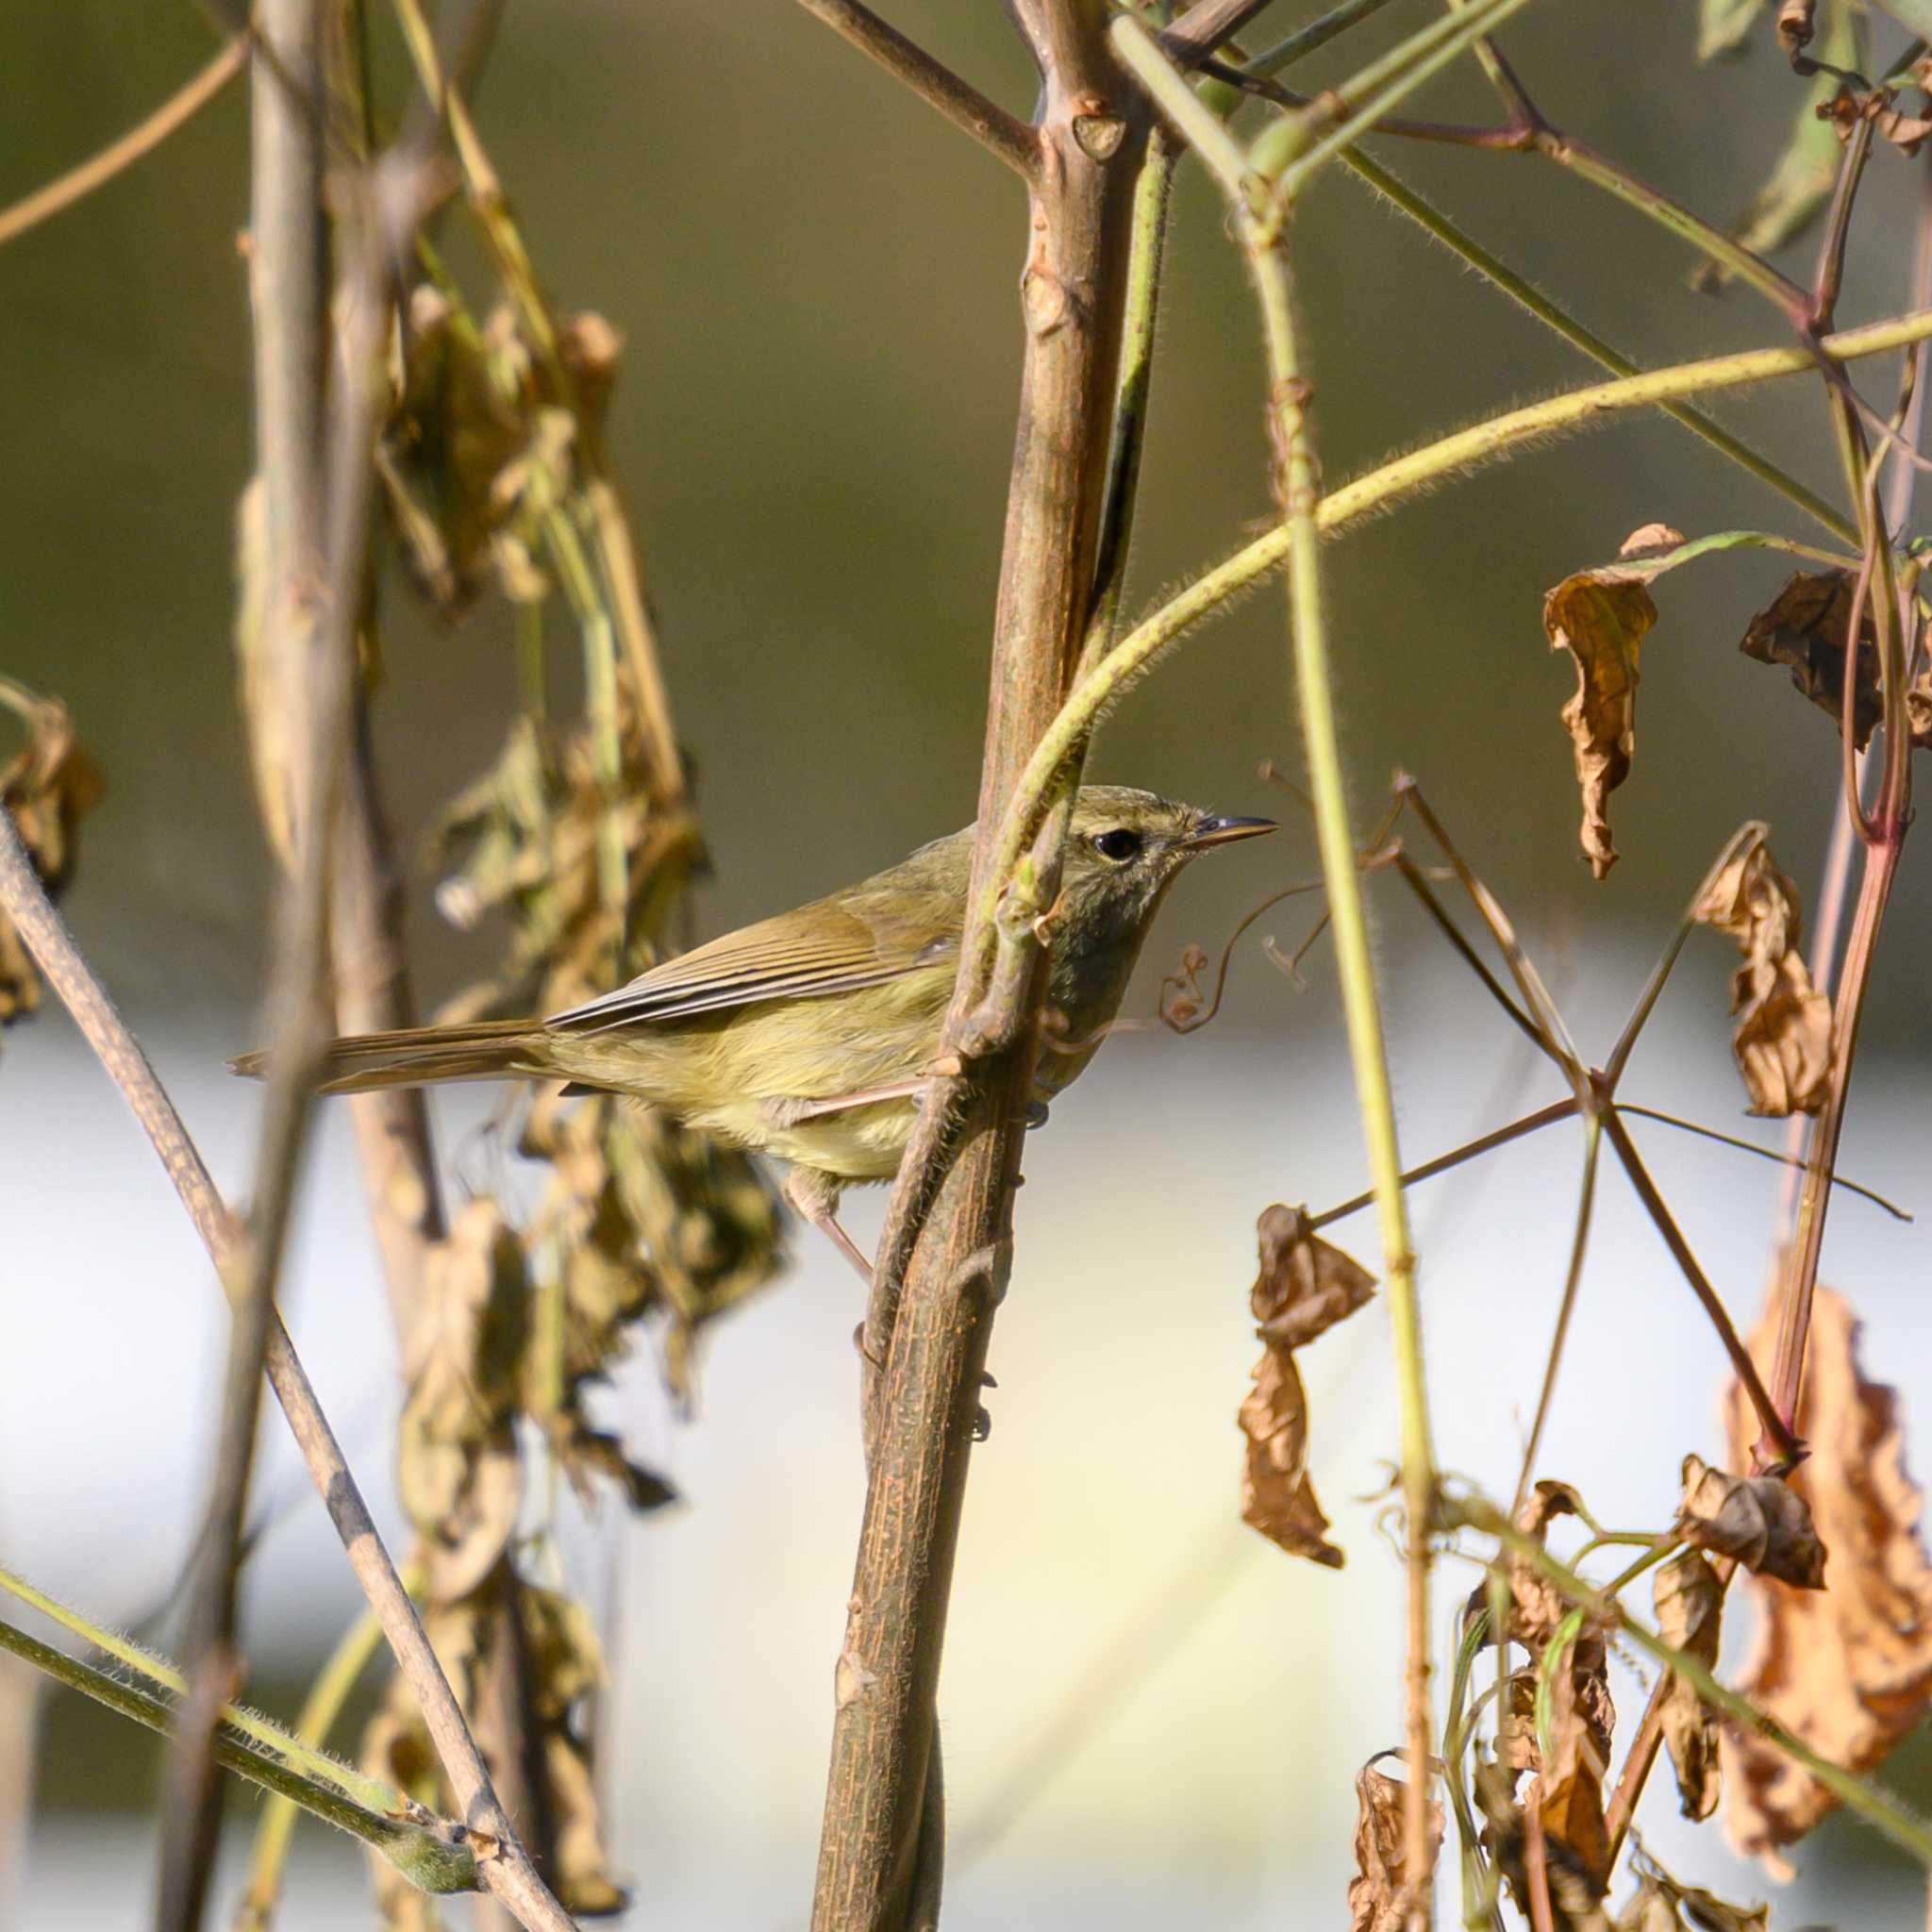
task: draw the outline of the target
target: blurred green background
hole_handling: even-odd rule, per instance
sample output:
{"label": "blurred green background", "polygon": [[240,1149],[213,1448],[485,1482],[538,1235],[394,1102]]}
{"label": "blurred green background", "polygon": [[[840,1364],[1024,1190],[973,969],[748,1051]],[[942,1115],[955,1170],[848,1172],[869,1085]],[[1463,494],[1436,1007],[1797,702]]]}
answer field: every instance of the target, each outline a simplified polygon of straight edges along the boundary
{"label": "blurred green background", "polygon": [[[966,142],[794,7],[548,6],[508,7],[479,104],[483,128],[554,296],[610,317],[627,340],[610,433],[641,532],[680,727],[698,763],[719,874],[710,916],[723,924],[864,872],[971,812],[1014,397],[1021,192]],[[246,215],[245,100],[238,88],[138,170],[7,251],[0,376],[11,402],[0,519],[8,672],[67,696],[114,784],[93,825],[75,917],[160,999],[213,972],[251,989],[265,867],[250,821],[229,656],[231,506],[249,467],[249,341],[239,235]],[[1479,475],[1354,533],[1330,551],[1350,752],[1364,801],[1398,761],[1417,774],[1515,905],[1591,922],[1660,916],[1739,818],[1769,815],[1800,878],[1830,799],[1829,727],[1733,645],[1783,573],[1748,553],[1668,579],[1645,658],[1637,773],[1613,809],[1626,859],[1599,891],[1573,857],[1568,747],[1555,718],[1572,674],[1543,648],[1541,592],[1657,518],[1691,533],[1747,523],[1798,531],[1794,512],[1660,418],[1626,424]],[[1299,218],[1297,246],[1326,474],[1344,477],[1401,445],[1589,375],[1588,366],[1338,171]],[[1741,209],[1785,141],[1799,89],[1772,54],[1698,71],[1683,6],[1574,3],[1528,11],[1510,35],[1549,114],[1718,218]],[[1131,605],[1232,547],[1267,510],[1252,303],[1205,176],[1184,170],[1178,200]],[[1399,170],[1626,352],[1654,363],[1779,336],[1753,297],[1691,294],[1689,256],[1624,208],[1533,159],[1382,144]],[[1296,757],[1278,596],[1270,589],[1218,624],[1108,725],[1099,773],[1256,809],[1255,760]],[[121,128],[207,57],[210,36],[194,10],[90,4],[25,11],[10,32],[0,195],[19,193]],[[385,610],[392,679],[379,712],[392,806],[406,838],[496,746],[513,683],[500,610],[444,636],[401,594]],[[1898,306],[1908,262],[1910,168],[1889,151],[1874,161],[1843,314],[1854,320]],[[1019,110],[1031,100],[1024,57],[995,7],[906,6],[904,24]],[[1717,405],[1724,418],[1828,492],[1834,477],[1816,386],[1785,385]],[[425,912],[415,935],[431,988],[461,973],[456,946]],[[1478,82],[1453,75],[1427,105],[1442,116],[1488,114]],[[1346,72],[1333,48],[1309,72]]]}
{"label": "blurred green background", "polygon": [[[971,813],[1015,399],[1019,188],[981,154],[786,0],[677,6],[517,0],[506,8],[478,121],[552,295],[625,333],[609,439],[636,517],[717,874],[701,902],[709,931],[867,873]],[[256,825],[232,678],[232,508],[251,463],[244,90],[75,211],[0,252],[0,672],[65,698],[110,779],[68,909],[106,974],[190,1080],[240,1178],[249,1116],[216,1071],[245,1041],[258,991],[269,870]],[[1673,425],[1643,419],[1537,453],[1403,507],[1329,550],[1345,726],[1364,821],[1399,763],[1580,998],[1572,1017],[1590,1050],[1613,1033],[1622,1006],[1710,856],[1741,818],[1773,820],[1776,843],[1809,901],[1836,784],[1835,740],[1822,717],[1735,641],[1784,571],[1760,554],[1721,558],[1666,579],[1646,649],[1634,778],[1611,803],[1624,860],[1592,885],[1577,856],[1569,745],[1556,714],[1574,682],[1540,624],[1543,590],[1662,519],[1691,535],[1742,525],[1811,535],[1781,502]],[[1008,1747],[1060,1688],[1064,1657],[1107,1650],[1139,1588],[1092,1568],[1144,1532],[1145,1495],[1173,1488],[1174,1523],[1217,1521],[1233,1457],[1226,1429],[1249,1353],[1241,1291],[1254,1211],[1281,1193],[1354,1186],[1331,985],[1298,1000],[1251,950],[1220,1032],[1197,1052],[1157,1041],[1092,1076],[1117,1109],[1072,1101],[1041,1157],[1070,1190],[1041,1257],[1095,1267],[1084,1244],[1137,1189],[1162,1181],[1131,1128],[1151,1091],[1184,1118],[1205,1166],[1178,1198],[1213,1214],[1211,1247],[1180,1223],[1108,1283],[1155,1357],[1116,1420],[1139,1446],[1049,1436],[967,1552],[1002,1580],[960,1614],[951,1682],[997,1683],[1022,1702]],[[699,1501],[656,1590],[694,1591],[632,1624],[620,1754],[685,1836],[666,1852],[655,1811],[625,1842],[697,1870],[706,1817],[730,1834],[770,1828],[772,1857],[744,1871],[796,1916],[848,1537],[765,1491],[771,1383],[810,1380],[809,1359],[848,1379],[849,1288],[811,1262],[806,1281],[719,1339],[707,1421],[674,1450],[660,1408],[627,1395]],[[1340,478],[1389,453],[1593,372],[1355,183],[1337,173],[1310,198],[1295,232],[1327,475]],[[1229,1724],[1259,1698],[1296,1738],[1333,1736],[1353,1690],[1337,1675],[1363,1602],[1293,1579],[1296,1654],[1249,1666],[1286,1627],[1259,1595],[1211,1636],[1227,1668],[1141,1714],[1067,1828],[1021,1841],[1065,1923],[1141,1924],[1106,1881],[1134,1820],[1148,1845],[1163,1833],[1222,1875],[1175,1879],[1174,1907],[1316,1924],[1289,1908],[1314,1857],[1344,1859],[1351,1803],[1340,1770],[1292,1832],[1255,1790],[1177,1813],[1133,1768],[1171,1748],[1164,1723]],[[1717,219],[1734,216],[1774,165],[1799,87],[1771,49],[1699,70],[1690,8],[1665,0],[1553,0],[1512,22],[1507,42],[1548,115]],[[1253,303],[1200,172],[1185,169],[1177,196],[1130,608],[1237,545],[1269,514]],[[1281,809],[1289,835],[1264,862],[1200,868],[1150,948],[1150,977],[1191,937],[1213,941],[1271,886],[1312,871],[1312,840],[1255,774],[1299,764],[1278,584],[1202,633],[1108,723],[1096,774],[1243,811]],[[1749,294],[1696,295],[1688,257],[1637,216],[1531,159],[1381,143],[1376,153],[1596,329],[1652,364],[1783,338]],[[192,8],[94,1],[14,10],[0,64],[0,206],[144,114],[210,54],[208,24]],[[445,632],[397,582],[386,599],[382,768],[407,851],[439,806],[495,754],[515,692],[508,624],[500,608]],[[666,1723],[653,1639],[702,1641],[707,1603],[741,1605],[745,1576],[817,1593],[769,1660],[772,1683],[800,1683],[794,1755],[746,1762],[743,1726],[781,1721],[740,1685],[732,1748],[700,1740],[704,1797],[664,1791],[653,1726]],[[1500,1033],[1386,901],[1398,1054],[1412,1145],[1483,1124],[1512,1074]],[[1868,1020],[1862,1178],[1907,1188],[1924,1174],[1923,837],[1907,857]],[[1365,1506],[1391,1441],[1379,1335],[1352,1332],[1325,1391],[1346,1471],[1351,1588],[1390,1607],[1393,1571]],[[86,1089],[58,1018],[11,1037],[0,1070],[0,1145],[74,1166],[84,1123],[112,1119],[26,1097]],[[1848,322],[1903,307],[1910,259],[1914,170],[1881,151],[1862,200],[1842,314]],[[1218,1296],[1200,1489],[1168,1467],[1163,1339],[1176,1281]],[[993,6],[894,0],[898,25],[1024,113],[1032,85],[1013,34]],[[1827,494],[1837,495],[1815,384],[1779,385],[1714,411]],[[1714,949],[1684,997],[1696,1030],[1680,1104],[1728,1124],[1728,1068]],[[73,1223],[0,1151],[0,1210],[27,1239],[6,1287],[25,1295]],[[419,891],[410,943],[426,1004],[491,959],[494,936],[453,934]],[[1771,1194],[1711,1168],[1711,1240],[1733,1236],[1730,1288],[1748,1298]],[[847,1387],[799,1411],[805,1460],[855,1508]],[[1119,1541],[1027,1512],[1042,1464],[1108,1495]],[[1906,1334],[1924,1341],[1923,1243],[1878,1252]],[[338,1124],[316,1181],[314,1242],[354,1224]],[[314,1316],[379,1392],[389,1373],[378,1325],[352,1326],[334,1303]],[[1073,1353],[1092,1348],[1074,1317],[1012,1341],[1056,1390]],[[712,1442],[738,1420],[744,1516],[702,1495]],[[261,1648],[298,1672],[325,1637],[284,1595]],[[1526,1293],[1540,1339],[1548,1268],[1531,1291],[1506,1238],[1471,1294]],[[134,1154],[113,1199],[130,1225],[173,1228]],[[1870,1867],[1867,1840],[1826,1837],[1808,1899]],[[180,1412],[200,1413],[211,1326],[180,1331]],[[1491,110],[1474,75],[1438,84],[1422,111],[1480,119]],[[115,1547],[146,1579],[164,1580],[179,1523]],[[1514,1441],[1499,1391],[1481,1408],[1472,1453]],[[16,1358],[20,1387],[67,1373],[53,1341]],[[96,1480],[165,1433],[143,1407]],[[1063,1584],[1083,1620],[1027,1657]],[[1024,1883],[979,1896],[982,1924],[1012,1924]],[[1000,1747],[965,1743],[981,1797],[999,1784]],[[56,1826],[43,1865],[76,1861],[91,1826]],[[1140,1553],[1154,1576],[1198,1559],[1156,1538]],[[1596,1441],[1601,1385],[1577,1391],[1577,1443]],[[1332,80],[1393,25],[1304,71]],[[97,1783],[76,1758],[48,1769],[51,1793]],[[1541,1199],[1570,1186],[1568,1148],[1551,1155]],[[1647,1476],[1668,1472],[1683,1444],[1644,1443]],[[147,1346],[130,1297],[113,1341]],[[198,1439],[166,1440],[192,1488]],[[1104,1347],[1093,1402],[1126,1373]],[[0,1516],[38,1521],[25,1483]],[[1867,391],[1889,399],[1894,372],[1867,365]],[[1316,9],[1283,4],[1268,17],[1282,31]],[[1274,928],[1291,947],[1307,927],[1291,908]]]}

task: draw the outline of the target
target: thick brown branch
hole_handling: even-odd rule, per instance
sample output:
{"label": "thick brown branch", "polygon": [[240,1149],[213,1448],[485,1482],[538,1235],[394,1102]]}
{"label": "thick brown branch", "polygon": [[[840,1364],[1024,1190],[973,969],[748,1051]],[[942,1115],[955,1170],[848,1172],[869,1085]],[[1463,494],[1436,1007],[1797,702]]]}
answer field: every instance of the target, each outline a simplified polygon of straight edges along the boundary
{"label": "thick brown branch", "polygon": [[858,0],[799,0],[806,9],[858,47],[1008,165],[1029,179],[1039,165],[1041,151],[1033,129],[945,67]]}
{"label": "thick brown branch", "polygon": [[[867,1332],[885,1360],[870,1442],[870,1485],[846,1632],[836,1678],[837,1709],[813,1924],[817,1932],[903,1932],[917,1898],[936,1891],[937,1834],[922,1831],[935,1746],[935,1697],[955,1550],[993,1311],[1006,1289],[1024,1101],[1030,1096],[1041,984],[1036,947],[1000,1011],[986,1010],[987,988],[963,972],[948,1024],[948,1042],[991,1044],[939,1086],[895,1189]],[[981,904],[1005,808],[1032,748],[1058,709],[1079,654],[1091,603],[1124,304],[1131,192],[1145,127],[1133,91],[1109,62],[1093,0],[1035,1],[1015,9],[1041,62],[1045,90],[1038,139],[1046,162],[1032,178],[1028,257],[1021,283],[1025,358],[993,641],[991,688],[972,900]],[[1058,829],[1041,841],[1042,891],[1050,901],[1058,867]]]}

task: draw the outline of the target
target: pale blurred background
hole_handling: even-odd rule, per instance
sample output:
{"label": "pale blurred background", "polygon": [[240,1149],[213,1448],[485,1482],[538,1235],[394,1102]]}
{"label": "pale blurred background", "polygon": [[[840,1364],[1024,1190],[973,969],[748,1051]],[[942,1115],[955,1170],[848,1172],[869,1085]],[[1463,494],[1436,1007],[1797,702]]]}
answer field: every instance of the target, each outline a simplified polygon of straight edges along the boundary
{"label": "pale blurred background", "polygon": [[[628,340],[610,434],[636,510],[718,869],[702,908],[712,931],[862,874],[971,812],[1014,392],[1021,200],[1000,170],[784,0],[716,8],[511,0],[478,112],[552,293],[606,314]],[[1119,1041],[1030,1146],[1014,1287],[994,1339],[993,1436],[976,1455],[941,1703],[954,1836],[948,1925],[1312,1927],[1341,1921],[1360,1760],[1399,1739],[1400,1573],[1375,1524],[1395,1437],[1384,1316],[1371,1307],[1307,1356],[1317,1488],[1350,1563],[1341,1575],[1292,1563],[1234,1522],[1255,1215],[1274,1199],[1326,1205],[1361,1185],[1330,968],[1318,947],[1300,993],[1259,953],[1261,934],[1298,945],[1309,915],[1290,901],[1241,945],[1224,1015],[1199,1038]],[[65,698],[110,776],[68,909],[228,1188],[245,1188],[257,1097],[220,1068],[254,1034],[267,879],[232,692],[230,520],[249,459],[245,112],[237,91],[104,194],[0,254],[0,672]],[[1763,815],[1809,900],[1835,783],[1829,726],[1734,643],[1783,574],[1757,556],[1667,578],[1644,663],[1637,774],[1612,805],[1624,863],[1598,888],[1574,858],[1575,798],[1557,710],[1572,685],[1538,624],[1542,590],[1646,522],[1801,530],[1783,506],[1667,423],[1646,421],[1486,474],[1357,532],[1331,552],[1349,742],[1364,818],[1394,764],[1412,769],[1523,925],[1587,1051],[1603,1052],[1709,856],[1740,818]],[[674,1514],[572,1528],[569,1580],[596,1606],[617,1672],[607,1728],[615,1859],[637,1886],[636,1924],[773,1931],[805,1923],[859,1487],[850,1276],[806,1240],[794,1273],[708,1337],[696,1420],[675,1421],[645,1350],[610,1407],[686,1497]],[[10,1032],[0,1065],[0,1559],[112,1623],[145,1618],[172,1587],[200,1499],[221,1341],[219,1297],[154,1161],[62,1015]],[[1589,373],[1551,339],[1339,176],[1300,218],[1297,248],[1328,475]],[[1568,1243],[1577,1144],[1561,1127],[1416,1195],[1441,1457],[1494,1488],[1512,1481]],[[1689,8],[1643,0],[1574,0],[1527,11],[1507,39],[1547,112],[1717,217],[1735,215],[1773,163],[1797,99],[1775,58],[1694,70]],[[1139,1004],[1191,938],[1213,947],[1265,891],[1311,872],[1311,838],[1255,764],[1297,758],[1276,588],[1199,638],[1107,726],[1097,774],[1289,821],[1286,837],[1196,869],[1157,930]],[[1648,1226],[1611,1176],[1545,1460],[1614,1522],[1660,1523],[1685,1450],[1714,1454],[1721,1357]],[[1179,193],[1133,600],[1232,547],[1266,508],[1253,308],[1205,181],[1190,170]],[[1750,299],[1693,297],[1681,258],[1637,218],[1527,159],[1385,148],[1393,164],[1627,352],[1653,363],[1779,336]],[[208,56],[199,14],[101,2],[19,12],[0,69],[0,206],[119,132]],[[5,1923],[52,1932],[146,1923],[154,1756],[146,1740],[58,1699],[50,1709],[30,1835],[0,1885]],[[324,1112],[287,1292],[291,1324],[359,1474],[385,1503],[394,1363],[344,1119]],[[1556,1093],[1410,909],[1378,888],[1406,1149],[1418,1159]],[[377,730],[404,841],[496,750],[514,687],[507,625],[494,610],[447,636],[392,597]],[[1888,927],[1842,1167],[1909,1207],[1927,1208],[1926,857],[1921,838]],[[278,1514],[245,1578],[258,1694],[282,1711],[358,1606],[346,1570],[273,1417],[260,1491]],[[1853,1201],[1834,1211],[1824,1267],[1866,1317],[1867,1362],[1904,1388],[1908,1432],[1932,1412],[1925,1238]],[[1770,1166],[1641,1125],[1644,1149],[1740,1324],[1755,1311],[1778,1176]],[[1739,1129],[1724,1011],[1728,947],[1698,939],[1628,1078],[1628,1096]],[[1777,1924],[1922,1924],[1920,1881],[1877,1841],[1835,1822],[1804,1847]],[[1843,315],[1855,321],[1902,305],[1914,180],[1888,153],[1874,161]],[[891,16],[1021,111],[1031,93],[999,9],[902,0]],[[1780,388],[1719,413],[1827,491],[1833,476],[1816,392]],[[283,1924],[363,1923],[355,1848],[305,1832]],[[1659,1777],[1641,1821],[1659,1855],[1730,1895],[1765,1895],[1765,1879],[1685,1828]],[[410,935],[430,1001],[491,962],[496,936],[449,932],[419,893]],[[485,1092],[437,1103],[452,1174],[472,1177]],[[1455,77],[1424,111],[1485,115],[1480,89]],[[1932,1800],[1932,1760],[1908,1743],[1890,1775]],[[1474,1573],[1443,1569],[1438,1628]],[[1341,1237],[1373,1265],[1366,1219]]]}

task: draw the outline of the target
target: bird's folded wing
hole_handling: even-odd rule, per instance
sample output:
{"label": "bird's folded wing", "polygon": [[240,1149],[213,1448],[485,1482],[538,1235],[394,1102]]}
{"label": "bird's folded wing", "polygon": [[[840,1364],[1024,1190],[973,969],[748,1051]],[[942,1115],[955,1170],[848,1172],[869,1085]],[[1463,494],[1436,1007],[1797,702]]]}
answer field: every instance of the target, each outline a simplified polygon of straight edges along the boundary
{"label": "bird's folded wing", "polygon": [[915,947],[882,920],[877,924],[835,903],[822,902],[729,934],[653,968],[617,990],[547,1019],[548,1025],[589,1033],[625,1024],[658,1023],[770,1000],[816,997],[871,986],[954,961],[958,951],[956,938]]}

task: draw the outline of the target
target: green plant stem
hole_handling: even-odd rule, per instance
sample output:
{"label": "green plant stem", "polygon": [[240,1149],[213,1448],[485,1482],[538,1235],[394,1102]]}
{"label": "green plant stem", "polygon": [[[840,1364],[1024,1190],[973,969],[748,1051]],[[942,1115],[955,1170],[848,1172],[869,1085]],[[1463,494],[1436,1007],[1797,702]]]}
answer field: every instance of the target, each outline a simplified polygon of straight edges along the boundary
{"label": "green plant stem", "polygon": [[[269,1732],[268,1748],[299,1758],[307,1754],[289,1750],[294,1741],[256,1718],[246,1735],[232,1720],[243,1715],[225,1707],[211,1733],[210,1755],[218,1765],[260,1786],[363,1841],[421,1890],[441,1894],[480,1890],[479,1872],[461,1825],[434,1817],[389,1788],[364,1780],[379,1802],[373,1807],[345,1794],[340,1767],[324,1782],[258,1749],[254,1740]],[[70,1657],[0,1620],[0,1647],[61,1684],[153,1730],[166,1735],[174,1724],[177,1707]],[[142,1667],[152,1674],[154,1659],[145,1659]]]}
{"label": "green plant stem", "polygon": [[[15,1573],[0,1567],[0,1589],[122,1666],[126,1671],[176,1699],[188,1695],[187,1680],[171,1662],[87,1618],[81,1611],[43,1591]],[[221,1722],[255,1746],[280,1758],[311,1780],[331,1786],[356,1804],[377,1810],[393,1808],[397,1799],[391,1788],[322,1754],[306,1748],[301,1740],[267,1719],[231,1704],[221,1710]]]}
{"label": "green plant stem", "polygon": [[1247,72],[1264,75],[1272,75],[1319,50],[1322,46],[1389,4],[1389,0],[1342,0],[1342,4],[1335,7],[1247,61]]}
{"label": "green plant stem", "polygon": [[[1250,166],[1257,176],[1271,183],[1279,207],[1291,207],[1321,167],[1373,129],[1375,123],[1480,39],[1527,4],[1527,0],[1476,0],[1464,12],[1444,14],[1420,33],[1319,99],[1338,95],[1344,101],[1361,99],[1363,104],[1330,130],[1309,143],[1311,110],[1299,110],[1265,131],[1253,148]],[[1400,57],[1400,71],[1384,85],[1378,79]]]}
{"label": "green plant stem", "polygon": [[1697,1691],[1704,1702],[1733,1724],[1758,1737],[1800,1767],[1853,1812],[1928,1868],[1932,1868],[1932,1824],[1888,1793],[1824,1757],[1774,1719],[1723,1685],[1701,1660],[1670,1644],[1632,1617],[1607,1591],[1597,1589],[1548,1552],[1537,1539],[1515,1528],[1501,1512],[1482,1499],[1464,1497],[1448,1504],[1451,1512],[1474,1528],[1492,1537],[1592,1618],[1610,1626]]}
{"label": "green plant stem", "polygon": [[[1519,306],[1580,352],[1621,377],[1642,374],[1637,365],[1527,281],[1399,178],[1357,148],[1343,154],[1343,163],[1363,182]],[[1849,544],[1858,541],[1856,525],[1812,491],[1727,431],[1712,417],[1686,403],[1667,402],[1662,411]]]}
{"label": "green plant stem", "polygon": [[1106,499],[1102,514],[1093,606],[1074,681],[1083,678],[1113,647],[1132,535],[1141,458],[1144,449],[1169,203],[1177,152],[1172,137],[1158,125],[1151,128],[1135,192],[1125,298]]}
{"label": "green plant stem", "polygon": [[1635,177],[1584,143],[1546,129],[1534,140],[1534,148],[1559,166],[1624,203],[1712,260],[1801,324],[1809,313],[1807,292],[1765,260],[1670,197]]}
{"label": "green plant stem", "polygon": [[1289,599],[1298,699],[1358,1105],[1376,1204],[1395,1353],[1403,1492],[1407,1518],[1407,1642],[1406,1721],[1408,1775],[1405,1788],[1405,1860],[1419,1900],[1425,1900],[1431,1857],[1427,1817],[1429,1742],[1433,1731],[1428,1694],[1430,1539],[1437,1484],[1429,1427],[1419,1300],[1377,991],[1349,818],[1334,701],[1315,513],[1319,484],[1307,417],[1308,393],[1292,321],[1292,291],[1286,251],[1249,219],[1242,224],[1261,303],[1276,418],[1277,486],[1290,540]]}
{"label": "green plant stem", "polygon": [[[1438,1483],[1430,1438],[1419,1303],[1377,992],[1348,808],[1335,709],[1316,518],[1319,480],[1307,413],[1311,388],[1304,372],[1293,321],[1291,270],[1277,224],[1260,219],[1248,204],[1246,168],[1216,167],[1257,285],[1271,378],[1269,424],[1289,563],[1289,603],[1297,693],[1358,1103],[1381,1233],[1386,1287],[1393,1332],[1400,1422],[1402,1482],[1407,1515],[1407,1643],[1406,1718],[1405,1858],[1424,1922],[1431,1860],[1427,1807],[1432,1722],[1428,1695],[1430,1541]],[[1114,46],[1161,107],[1188,125],[1199,120],[1193,92],[1138,24],[1124,16],[1110,29]]]}
{"label": "green plant stem", "polygon": [[[313,1683],[299,1713],[294,1735],[303,1744],[322,1747],[360,1675],[381,1641],[380,1625],[366,1608],[345,1632]],[[297,1813],[295,1804],[277,1793],[265,1804],[252,1848],[248,1890],[237,1916],[237,1932],[265,1932],[280,1892],[281,1876]],[[410,1564],[400,1573],[412,1596],[421,1591],[423,1576],[420,1568]]]}

